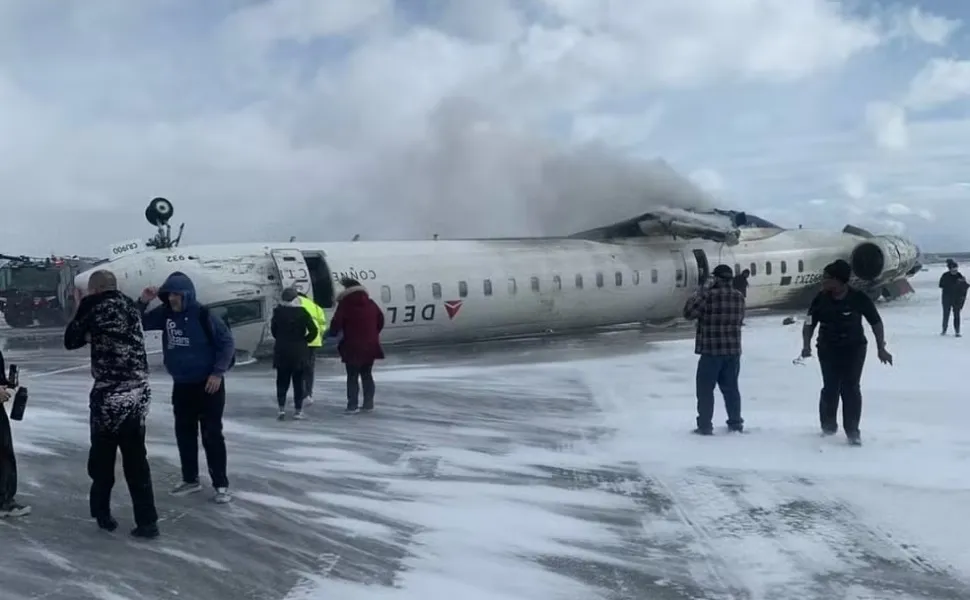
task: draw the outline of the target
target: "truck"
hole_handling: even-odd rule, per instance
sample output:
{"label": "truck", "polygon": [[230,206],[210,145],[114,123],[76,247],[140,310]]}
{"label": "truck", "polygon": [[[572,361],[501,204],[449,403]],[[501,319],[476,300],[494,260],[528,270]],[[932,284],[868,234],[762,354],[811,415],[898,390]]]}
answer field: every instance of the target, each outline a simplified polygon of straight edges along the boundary
{"label": "truck", "polygon": [[73,279],[76,274],[96,263],[97,259],[77,257],[58,257],[54,256],[41,258],[0,254],[0,260],[7,261],[0,266],[0,310],[7,325],[12,328],[47,327],[65,326],[69,321],[74,312],[74,292]]}

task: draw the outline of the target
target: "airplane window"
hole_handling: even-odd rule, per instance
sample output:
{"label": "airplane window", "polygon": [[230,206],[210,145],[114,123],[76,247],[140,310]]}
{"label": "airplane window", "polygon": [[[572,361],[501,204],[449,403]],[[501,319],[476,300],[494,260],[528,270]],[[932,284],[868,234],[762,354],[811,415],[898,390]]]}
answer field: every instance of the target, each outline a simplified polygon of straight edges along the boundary
{"label": "airplane window", "polygon": [[787,262],[785,261],[781,261],[780,265],[781,273],[784,274],[787,272]]}
{"label": "airplane window", "polygon": [[772,271],[772,266],[770,261],[765,263],[765,274],[767,275],[771,275]]}
{"label": "airplane window", "polygon": [[248,300],[232,301],[221,303],[206,305],[211,314],[223,320],[229,327],[251,323],[255,323],[263,321],[263,302],[259,299]]}
{"label": "airplane window", "polygon": [[562,283],[561,278],[559,275],[555,275],[554,277],[553,275],[553,284],[556,290],[561,290],[562,288]]}
{"label": "airplane window", "polygon": [[681,269],[677,269],[676,272],[676,281],[679,283],[684,281],[684,271]]}
{"label": "airplane window", "polygon": [[435,299],[440,299],[442,296],[442,291],[440,283],[432,283],[432,294]]}
{"label": "airplane window", "polygon": [[804,264],[803,260],[799,259],[797,264],[798,272],[801,273],[804,271]]}
{"label": "airplane window", "polygon": [[516,294],[517,288],[516,284],[516,280],[513,278],[509,278],[508,281],[508,292],[511,296],[512,295]]}
{"label": "airplane window", "polygon": [[634,270],[633,273],[633,284],[635,285],[639,285],[640,283],[640,271],[638,270]]}
{"label": "airplane window", "polygon": [[651,269],[651,283],[657,283],[659,278],[658,270],[656,269]]}
{"label": "airplane window", "polygon": [[757,264],[753,262],[750,265],[750,276],[756,276],[757,274]]}
{"label": "airplane window", "polygon": [[533,292],[539,292],[540,290],[540,285],[539,278],[537,277],[532,277],[531,280],[531,288]]}
{"label": "airplane window", "polygon": [[385,285],[381,287],[381,299],[384,304],[387,304],[391,302],[391,291],[390,287]]}
{"label": "airplane window", "polygon": [[620,271],[616,271],[618,272],[615,272],[615,285],[618,286],[622,286],[622,274]]}
{"label": "airplane window", "polygon": [[409,284],[405,286],[406,300],[408,302],[415,302],[415,289],[413,285]]}
{"label": "airplane window", "polygon": [[581,274],[577,274],[575,277],[575,286],[578,290],[583,288],[583,278]]}
{"label": "airplane window", "polygon": [[463,298],[468,296],[468,289],[467,282],[463,281],[459,281],[459,297]]}
{"label": "airplane window", "polygon": [[483,282],[483,292],[485,296],[492,296],[492,283],[490,279],[485,279]]}
{"label": "airplane window", "polygon": [[596,277],[596,283],[597,287],[603,287],[604,283],[604,280],[603,275],[601,272],[597,272]]}

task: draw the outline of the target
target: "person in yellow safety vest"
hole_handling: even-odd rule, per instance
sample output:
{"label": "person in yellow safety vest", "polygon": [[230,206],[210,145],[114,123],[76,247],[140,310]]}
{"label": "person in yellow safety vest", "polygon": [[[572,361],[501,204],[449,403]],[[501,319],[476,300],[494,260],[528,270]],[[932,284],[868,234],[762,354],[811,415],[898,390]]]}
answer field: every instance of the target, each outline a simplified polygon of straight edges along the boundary
{"label": "person in yellow safety vest", "polygon": [[318,333],[315,339],[308,344],[310,350],[307,367],[304,371],[305,376],[304,393],[305,393],[304,404],[309,405],[313,403],[313,396],[314,378],[316,355],[322,346],[322,342],[327,329],[326,315],[323,309],[311,299],[301,292],[298,293],[301,305],[309,314],[317,328]]}

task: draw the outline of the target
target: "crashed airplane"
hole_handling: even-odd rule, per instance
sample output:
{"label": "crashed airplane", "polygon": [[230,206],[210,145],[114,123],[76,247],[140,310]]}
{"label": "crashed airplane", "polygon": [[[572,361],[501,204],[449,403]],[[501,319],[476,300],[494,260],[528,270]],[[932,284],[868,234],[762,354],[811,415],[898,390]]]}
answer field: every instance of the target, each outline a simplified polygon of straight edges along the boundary
{"label": "crashed airplane", "polygon": [[[842,232],[782,228],[750,214],[721,210],[703,212],[661,207],[631,218],[564,237],[406,241],[303,242],[180,246],[181,230],[173,238],[169,222],[175,210],[168,200],[156,197],[146,209],[146,217],[158,232],[150,241],[136,239],[110,246],[108,259],[95,267],[115,271],[122,291],[135,299],[146,286],[158,285],[173,271],[182,271],[194,280],[199,300],[231,324],[241,358],[257,357],[273,341],[267,323],[284,287],[295,286],[331,313],[344,276],[359,280],[386,313],[384,340],[388,343],[445,343],[565,332],[678,318],[688,296],[718,263],[749,270],[748,306],[752,308],[804,308],[817,290],[824,265],[838,258],[846,259],[854,268],[853,284],[876,297],[891,299],[913,291],[907,279],[919,270],[919,249],[904,237],[877,235],[848,225]],[[91,270],[77,276],[76,285],[84,290]]]}

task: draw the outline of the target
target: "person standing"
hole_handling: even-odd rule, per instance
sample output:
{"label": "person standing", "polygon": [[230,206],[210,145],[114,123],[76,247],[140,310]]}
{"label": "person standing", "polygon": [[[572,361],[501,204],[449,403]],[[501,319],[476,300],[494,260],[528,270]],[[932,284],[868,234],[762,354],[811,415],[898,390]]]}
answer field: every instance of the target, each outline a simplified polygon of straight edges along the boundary
{"label": "person standing", "polygon": [[152,481],[146,446],[146,418],[150,407],[151,395],[147,358],[140,312],[134,302],[117,290],[117,280],[110,271],[100,270],[90,274],[88,294],[81,301],[71,322],[67,325],[64,336],[65,349],[74,350],[90,344],[91,371],[94,381],[90,396],[90,416],[91,442],[87,469],[92,482],[90,493],[90,513],[101,529],[114,532],[118,525],[110,510],[110,499],[115,480],[116,453],[121,452],[123,471],[131,497],[136,527],[130,532],[135,537],[156,538],[159,534]]}
{"label": "person standing", "polygon": [[732,268],[722,264],[714,269],[712,278],[692,295],[685,304],[683,315],[687,320],[697,320],[695,340],[695,354],[700,354],[696,374],[697,417],[695,435],[713,435],[714,387],[720,388],[725,403],[728,431],[742,433],[744,422],[741,415],[741,398],[738,384],[740,369],[741,345],[741,328],[745,310],[745,298],[734,286]]}
{"label": "person standing", "polygon": [[355,414],[359,412],[359,398],[363,386],[363,411],[368,412],[373,411],[376,387],[373,377],[373,368],[375,361],[385,358],[380,342],[380,335],[385,323],[383,311],[370,297],[365,287],[356,280],[349,278],[343,278],[340,284],[345,288],[337,297],[338,304],[331,320],[328,336],[333,337],[342,336],[338,344],[338,351],[345,366],[347,379],[346,387],[347,399],[346,414]]}
{"label": "person standing", "polygon": [[745,269],[734,278],[733,285],[742,295],[746,300],[746,295],[749,284],[750,269]]}
{"label": "person standing", "polygon": [[11,399],[10,386],[6,376],[6,367],[2,352],[0,352],[0,518],[20,517],[29,515],[32,511],[30,506],[21,504],[15,500],[18,487],[18,475],[11,426],[6,410],[3,406]]}
{"label": "person standing", "polygon": [[[200,433],[209,473],[215,491],[214,502],[227,504],[231,499],[228,488],[227,453],[223,430],[223,415],[226,401],[225,374],[233,366],[235,349],[232,334],[227,324],[213,315],[198,302],[194,285],[188,276],[180,272],[173,272],[158,289],[150,287],[144,290],[138,302],[144,330],[161,330],[164,365],[173,379],[172,399],[176,438],[181,464],[182,482],[170,492],[178,496],[200,492],[198,448]],[[157,297],[162,304],[148,311],[146,306]]]}
{"label": "person standing", "polygon": [[324,310],[314,301],[301,292],[297,291],[301,305],[309,314],[317,330],[317,336],[309,342],[309,351],[307,363],[304,372],[304,388],[305,394],[304,403],[309,406],[313,404],[314,381],[315,375],[315,365],[317,354],[321,349],[323,340],[326,330],[326,316]]}
{"label": "person standing", "polygon": [[849,443],[853,445],[861,445],[860,425],[862,406],[861,381],[868,345],[862,324],[863,317],[868,321],[876,341],[878,357],[882,363],[891,365],[893,358],[886,348],[883,322],[872,299],[866,294],[849,286],[851,267],[845,260],[838,260],[824,267],[821,290],[811,303],[803,329],[803,345],[801,356],[805,358],[812,356],[811,343],[816,327],[819,329],[817,349],[823,382],[819,403],[819,418],[823,435],[832,435],[838,432],[837,418],[840,396],[842,403],[842,425]]}
{"label": "person standing", "polygon": [[273,365],[277,372],[276,380],[277,398],[279,409],[278,420],[284,420],[287,394],[292,381],[295,408],[294,419],[302,419],[305,394],[306,371],[312,350],[307,344],[318,337],[318,329],[310,313],[305,309],[295,288],[290,287],[283,290],[281,297],[283,303],[275,308],[271,320],[271,332],[275,341],[274,346]]}
{"label": "person standing", "polygon": [[943,313],[941,335],[946,336],[952,310],[955,337],[961,337],[961,329],[960,314],[966,300],[968,289],[970,285],[959,271],[957,263],[952,259],[946,259],[947,271],[942,274],[939,281],[939,287],[941,291],[942,309]]}

